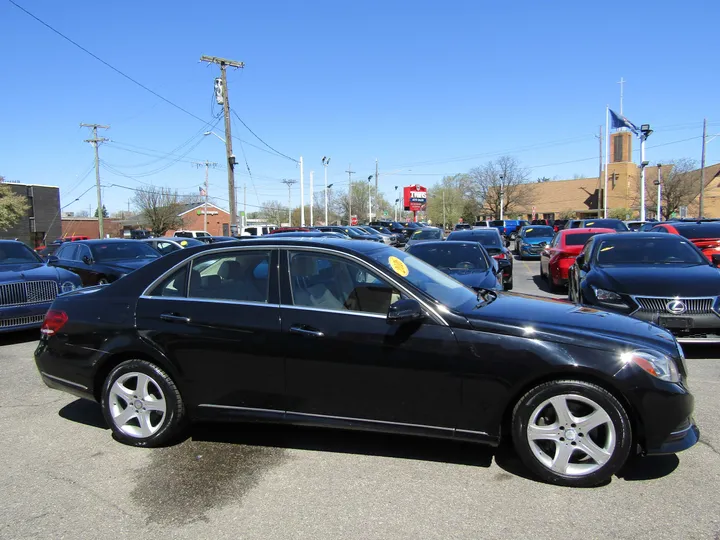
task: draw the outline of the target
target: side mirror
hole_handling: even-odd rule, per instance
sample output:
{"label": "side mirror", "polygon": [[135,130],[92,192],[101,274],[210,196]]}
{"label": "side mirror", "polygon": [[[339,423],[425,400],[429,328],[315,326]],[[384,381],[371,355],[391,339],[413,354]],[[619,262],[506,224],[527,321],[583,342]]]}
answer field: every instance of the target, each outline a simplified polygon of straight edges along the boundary
{"label": "side mirror", "polygon": [[82,261],[87,265],[91,265],[93,262],[93,260],[89,257],[86,255],[87,256],[83,256]]}
{"label": "side mirror", "polygon": [[713,254],[712,257],[712,264],[717,267],[720,267],[720,254]]}
{"label": "side mirror", "polygon": [[57,256],[53,255],[49,255],[48,257],[47,255],[46,261],[48,265],[52,266],[58,263],[59,260]]}
{"label": "side mirror", "polygon": [[390,305],[387,316],[388,323],[393,324],[402,324],[414,321],[421,320],[425,318],[422,308],[418,301],[413,299],[401,299]]}
{"label": "side mirror", "polygon": [[576,257],[576,264],[579,266],[577,267],[583,268],[585,264],[585,260],[584,255],[581,254]]}

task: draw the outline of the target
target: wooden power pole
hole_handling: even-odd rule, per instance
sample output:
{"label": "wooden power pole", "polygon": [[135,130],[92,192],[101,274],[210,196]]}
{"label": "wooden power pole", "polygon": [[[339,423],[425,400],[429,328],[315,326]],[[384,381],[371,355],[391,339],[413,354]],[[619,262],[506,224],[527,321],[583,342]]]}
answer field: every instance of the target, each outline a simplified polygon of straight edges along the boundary
{"label": "wooden power pole", "polygon": [[93,137],[84,141],[92,144],[94,148],[97,197],[98,228],[99,238],[104,238],[104,222],[102,196],[99,171],[99,154],[98,147],[100,143],[109,140],[105,138],[98,138],[97,129],[109,129],[110,126],[105,125],[81,123],[80,127],[87,127],[91,128]]}
{"label": "wooden power pole", "polygon": [[706,128],[707,122],[704,118],[703,125],[702,145],[701,162],[701,184],[700,188],[699,209],[699,215],[698,217],[702,219],[704,216],[704,199],[705,177],[705,169],[706,147]]}
{"label": "wooden power pole", "polygon": [[236,68],[244,68],[244,62],[240,62],[232,60],[211,56],[202,55],[201,61],[220,65],[222,86],[222,103],[224,112],[226,153],[227,159],[229,204],[230,208],[230,221],[231,235],[238,235],[237,214],[237,206],[235,188],[234,170],[235,160],[232,149],[232,140],[230,114],[229,97],[226,74],[226,69],[228,66]]}

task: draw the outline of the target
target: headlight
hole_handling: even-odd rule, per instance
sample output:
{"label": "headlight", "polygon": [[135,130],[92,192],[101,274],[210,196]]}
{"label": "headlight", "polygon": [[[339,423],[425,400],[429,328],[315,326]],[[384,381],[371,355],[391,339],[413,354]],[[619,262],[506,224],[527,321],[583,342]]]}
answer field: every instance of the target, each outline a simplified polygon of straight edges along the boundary
{"label": "headlight", "polygon": [[75,290],[76,286],[72,282],[68,281],[62,283],[60,288],[62,293],[67,293],[72,291]]}
{"label": "headlight", "polygon": [[622,297],[618,294],[614,292],[592,286],[594,292],[598,301],[605,302],[618,303],[622,303]]}
{"label": "headlight", "polygon": [[651,375],[662,380],[675,383],[680,381],[680,376],[676,364],[671,358],[661,353],[648,350],[636,350],[621,355],[622,361],[626,363],[633,363]]}

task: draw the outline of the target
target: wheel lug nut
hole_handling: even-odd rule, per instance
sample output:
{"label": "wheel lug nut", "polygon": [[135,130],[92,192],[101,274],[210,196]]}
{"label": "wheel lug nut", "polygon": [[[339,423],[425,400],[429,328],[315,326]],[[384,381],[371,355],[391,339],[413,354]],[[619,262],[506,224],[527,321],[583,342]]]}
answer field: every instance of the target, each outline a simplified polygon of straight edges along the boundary
{"label": "wheel lug nut", "polygon": [[572,423],[574,424],[571,424],[571,427],[574,428],[576,427],[576,424]]}
{"label": "wheel lug nut", "polygon": [[574,441],[572,442],[571,443],[572,446],[576,446],[576,442]]}
{"label": "wheel lug nut", "polygon": [[560,437],[559,441],[560,440],[562,442],[565,440],[564,437]]}

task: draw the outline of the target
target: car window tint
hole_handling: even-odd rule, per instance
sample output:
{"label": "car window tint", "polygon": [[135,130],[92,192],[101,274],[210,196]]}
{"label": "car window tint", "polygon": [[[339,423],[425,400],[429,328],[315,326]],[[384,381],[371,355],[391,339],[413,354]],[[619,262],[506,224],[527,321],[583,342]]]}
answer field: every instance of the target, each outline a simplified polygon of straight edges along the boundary
{"label": "car window tint", "polygon": [[173,252],[177,250],[182,249],[173,243],[165,241],[159,241],[156,245],[157,249],[161,254],[165,255]]}
{"label": "car window tint", "polygon": [[387,314],[389,306],[400,298],[400,294],[383,280],[359,265],[341,258],[328,255],[310,254],[302,252],[291,252],[289,258],[292,299],[295,306],[299,306],[341,311],[353,311],[383,314]]}
{"label": "car window tint", "polygon": [[187,269],[188,265],[186,264],[180,268],[173,272],[156,286],[149,294],[150,296],[171,297],[186,297]]}
{"label": "car window tint", "polygon": [[89,247],[85,245],[78,245],[77,248],[76,255],[75,255],[77,260],[83,261],[86,256],[88,259],[92,259],[92,256]]}
{"label": "car window tint", "polygon": [[588,240],[597,233],[577,233],[575,234],[571,234],[567,235],[565,241],[566,245],[571,246],[585,245]]}
{"label": "car window tint", "polygon": [[271,251],[249,251],[227,252],[216,254],[211,254],[195,259],[190,276],[189,297],[209,299],[267,303],[269,294],[269,265]]}
{"label": "car window tint", "polygon": [[556,247],[559,243],[560,238],[560,234],[555,234],[551,242],[550,246],[552,247]]}
{"label": "car window tint", "polygon": [[77,244],[67,243],[59,251],[58,257],[65,260],[76,260],[76,256],[77,250],[79,246]]}

